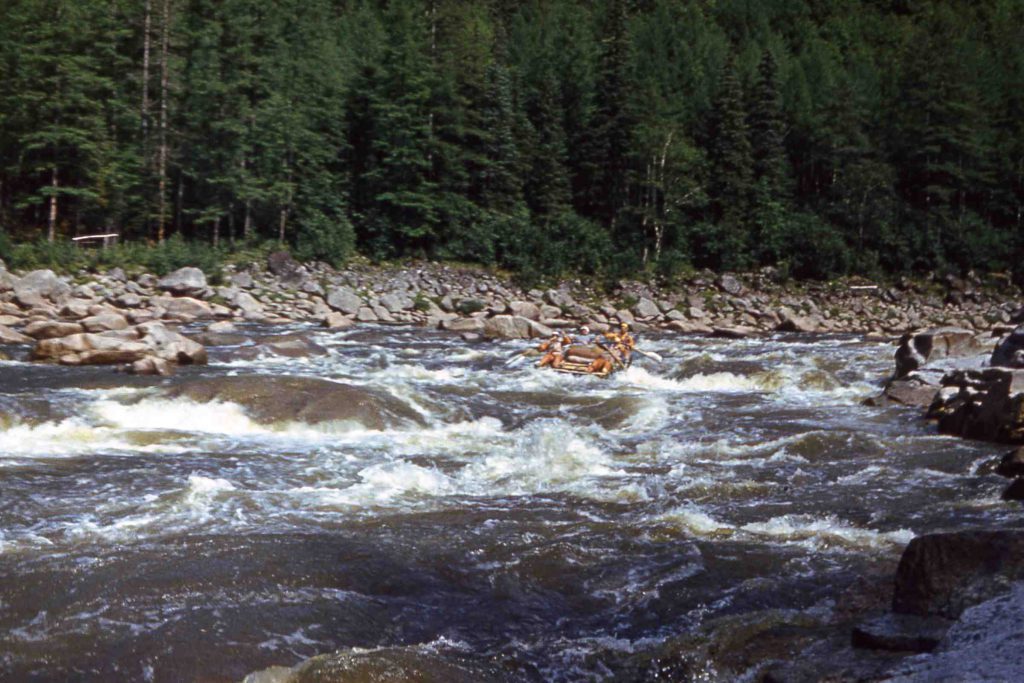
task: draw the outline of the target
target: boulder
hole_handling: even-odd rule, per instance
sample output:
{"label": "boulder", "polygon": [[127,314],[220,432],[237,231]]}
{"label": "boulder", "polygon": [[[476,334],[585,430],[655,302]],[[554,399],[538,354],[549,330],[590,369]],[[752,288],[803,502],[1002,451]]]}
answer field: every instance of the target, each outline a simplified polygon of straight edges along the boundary
{"label": "boulder", "polygon": [[46,320],[31,322],[23,329],[25,335],[37,340],[62,337],[86,331],[81,324],[72,322],[65,322]]}
{"label": "boulder", "polygon": [[884,679],[896,683],[955,681],[1007,681],[1020,680],[1024,665],[1024,650],[1021,646],[1020,616],[1024,611],[1024,583],[1013,583],[1007,592],[967,608],[948,631],[932,654],[904,659],[888,672]]}
{"label": "boulder", "polygon": [[327,294],[326,303],[332,308],[340,312],[349,315],[355,315],[363,305],[362,299],[350,287],[339,287],[330,289]]}
{"label": "boulder", "polygon": [[230,334],[237,333],[238,329],[235,324],[229,321],[218,321],[208,325],[206,328],[206,332],[213,334]]}
{"label": "boulder", "polygon": [[300,333],[291,334],[273,335],[262,338],[254,349],[264,350],[273,355],[292,358],[299,358],[315,356],[322,356],[327,354],[327,350],[309,339],[307,335]]}
{"label": "boulder", "polygon": [[741,326],[717,326],[712,328],[712,336],[717,337],[733,339],[741,339],[748,338],[755,335],[757,331],[751,327]]}
{"label": "boulder", "polygon": [[966,608],[1006,592],[1012,582],[1024,579],[1024,530],[969,530],[959,532],[930,534],[914,538],[904,551],[897,570],[893,601],[893,611],[901,614],[936,615],[955,620]]}
{"label": "boulder", "polygon": [[264,305],[249,293],[239,291],[231,298],[231,304],[236,308],[240,310],[245,314],[262,314],[264,311]]}
{"label": "boulder", "polygon": [[89,316],[89,309],[94,301],[75,298],[66,301],[59,311],[59,316],[67,318],[83,318]]}
{"label": "boulder", "polygon": [[560,290],[550,289],[544,292],[544,299],[547,303],[560,309],[566,309],[572,307],[575,303],[573,297],[567,292]]}
{"label": "boulder", "polygon": [[151,301],[151,305],[162,308],[166,317],[210,318],[214,316],[214,312],[210,305],[203,301],[189,297],[183,296],[179,297],[154,297]]}
{"label": "boulder", "polygon": [[300,268],[300,264],[287,251],[277,251],[268,255],[267,262],[267,269],[274,275],[280,277],[291,275]]}
{"label": "boulder", "polygon": [[151,348],[146,343],[92,333],[79,333],[63,337],[39,340],[33,350],[32,357],[37,360],[54,360],[65,365],[79,365],[131,363],[153,353]]}
{"label": "boulder", "polygon": [[157,288],[177,296],[191,296],[202,295],[208,288],[206,276],[201,269],[193,267],[184,267],[166,275],[158,280],[156,284]]}
{"label": "boulder", "polygon": [[918,332],[905,334],[901,339],[895,355],[896,367],[895,377],[902,377],[928,363],[938,359],[966,357],[980,353],[986,348],[971,329],[950,327],[941,327]]}
{"label": "boulder", "polygon": [[743,286],[736,277],[727,273],[721,275],[718,279],[716,283],[719,289],[732,296],[738,296],[742,294],[744,290]]}
{"label": "boulder", "polygon": [[995,469],[995,473],[1005,477],[1019,477],[1024,476],[1024,448],[1017,448],[1005,454],[1001,459]]}
{"label": "boulder", "polygon": [[1024,501],[1024,478],[1017,477],[1013,480],[1009,486],[1002,492],[1001,496],[1002,500],[1013,501]]}
{"label": "boulder", "polygon": [[121,330],[126,328],[130,325],[124,316],[114,313],[107,312],[85,318],[81,320],[79,324],[88,332],[100,332],[117,330]]}
{"label": "boulder", "polygon": [[895,379],[888,382],[883,392],[883,403],[892,402],[904,405],[926,408],[930,406],[941,387],[931,375],[915,371],[899,379]]}
{"label": "boulder", "polygon": [[350,328],[354,325],[353,321],[349,318],[336,311],[331,311],[323,317],[322,326],[332,330],[341,330]]}
{"label": "boulder", "polygon": [[192,380],[165,390],[167,398],[186,398],[202,403],[216,401],[237,403],[243,407],[250,418],[265,424],[297,422],[308,424],[318,424],[327,422],[354,423],[366,429],[381,430],[403,426],[423,426],[423,417],[410,406],[384,391],[350,385],[312,377],[243,375]]}
{"label": "boulder", "polygon": [[484,321],[483,330],[483,335],[488,338],[527,339],[550,336],[553,332],[550,328],[524,317],[505,315],[498,315]]}
{"label": "boulder", "polygon": [[497,665],[478,661],[458,653],[428,650],[424,648],[385,647],[371,650],[356,648],[317,656],[300,663],[289,671],[276,667],[251,674],[241,683],[326,683],[331,682],[376,683],[509,683],[520,678],[506,673]]}
{"label": "boulder", "polygon": [[459,318],[444,320],[441,324],[443,329],[455,332],[460,332],[483,333],[485,324],[483,319],[475,317],[469,318]]}
{"label": "boulder", "polygon": [[1002,443],[1019,444],[1024,443],[1024,369],[995,368],[981,370],[956,370],[946,374],[942,379],[943,387],[936,396],[928,411],[928,417],[938,420],[939,432],[969,438]]}
{"label": "boulder", "polygon": [[639,318],[652,318],[661,315],[661,311],[655,302],[647,298],[641,298],[637,304],[633,307],[633,313]]}
{"label": "boulder", "polygon": [[255,285],[252,275],[246,272],[241,272],[233,275],[230,279],[230,284],[235,287],[243,289],[250,289]]}
{"label": "boulder", "polygon": [[1024,368],[1024,324],[1013,330],[1009,335],[999,341],[990,358],[990,365],[1015,368]]}
{"label": "boulder", "polygon": [[888,613],[859,624],[852,631],[852,646],[867,649],[910,652],[929,652],[935,649],[946,634],[953,622],[943,617]]}
{"label": "boulder", "polygon": [[541,316],[540,308],[532,302],[515,300],[508,303],[506,310],[510,315],[526,318],[533,320],[539,320]]}
{"label": "boulder", "polygon": [[170,363],[163,359],[151,356],[147,356],[132,363],[129,367],[129,372],[138,375],[149,375],[168,376],[172,374],[172,369]]}
{"label": "boulder", "polygon": [[775,330],[786,332],[794,332],[809,333],[818,331],[821,328],[822,322],[820,318],[814,315],[805,317],[797,315],[793,310],[787,307],[784,307],[778,311],[779,321]]}
{"label": "boulder", "polygon": [[32,343],[34,340],[30,337],[14,330],[4,325],[0,325],[0,344],[23,344]]}
{"label": "boulder", "polygon": [[46,299],[56,302],[67,296],[71,291],[71,287],[61,279],[51,270],[33,270],[17,280],[13,287],[14,293],[14,300],[23,307],[29,308],[44,305]]}
{"label": "boulder", "polygon": [[360,322],[378,322],[379,318],[372,308],[366,306],[362,306],[357,310],[355,319]]}
{"label": "boulder", "polygon": [[139,324],[133,329],[139,338],[150,350],[151,354],[168,361],[184,364],[206,364],[208,360],[206,349],[199,343],[186,337],[175,331],[167,328],[163,323],[156,321]]}
{"label": "boulder", "polygon": [[393,314],[412,309],[414,304],[413,300],[406,295],[390,293],[380,297],[379,304],[389,312]]}

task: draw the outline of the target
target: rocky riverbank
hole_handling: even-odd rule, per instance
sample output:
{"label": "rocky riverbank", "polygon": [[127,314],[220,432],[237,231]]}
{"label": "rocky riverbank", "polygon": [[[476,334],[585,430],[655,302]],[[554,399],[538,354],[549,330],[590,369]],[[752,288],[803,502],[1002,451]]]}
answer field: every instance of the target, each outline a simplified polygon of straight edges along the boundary
{"label": "rocky riverbank", "polygon": [[320,263],[301,264],[282,252],[271,255],[265,262],[209,275],[196,268],[183,268],[161,278],[148,273],[127,273],[119,267],[105,272],[60,276],[48,270],[12,274],[0,265],[0,344],[33,344],[32,358],[66,364],[129,364],[135,372],[167,374],[175,363],[204,363],[204,352],[174,330],[180,325],[208,321],[210,334],[231,334],[234,322],[315,323],[335,330],[361,323],[406,324],[443,328],[468,339],[543,337],[555,329],[587,323],[596,331],[626,321],[641,332],[652,329],[739,338],[778,331],[811,332],[855,332],[884,337],[927,326],[950,325],[975,331],[1010,325],[1021,318],[1016,289],[1002,278],[947,278],[923,284],[906,281],[888,288],[858,282],[791,284],[776,283],[770,270],[743,275],[699,273],[671,290],[638,282],[623,282],[607,295],[580,281],[563,282],[549,289],[522,289],[505,277],[478,269],[425,262],[399,266],[354,265],[341,271]]}

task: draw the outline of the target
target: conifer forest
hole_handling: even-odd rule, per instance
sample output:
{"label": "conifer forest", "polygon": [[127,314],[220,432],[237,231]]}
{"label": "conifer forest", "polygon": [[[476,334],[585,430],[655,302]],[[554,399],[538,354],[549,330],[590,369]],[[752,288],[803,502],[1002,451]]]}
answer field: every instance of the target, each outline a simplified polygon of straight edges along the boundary
{"label": "conifer forest", "polygon": [[671,275],[689,268],[748,269],[769,265],[797,278],[1018,269],[1024,250],[1024,4],[1021,0],[193,0],[4,0],[0,5],[0,247],[29,243],[66,243],[75,235],[113,232],[125,242],[153,246],[174,238],[223,252],[265,240],[285,242],[297,255],[340,263],[357,252],[375,260],[420,257],[491,265],[533,276]]}

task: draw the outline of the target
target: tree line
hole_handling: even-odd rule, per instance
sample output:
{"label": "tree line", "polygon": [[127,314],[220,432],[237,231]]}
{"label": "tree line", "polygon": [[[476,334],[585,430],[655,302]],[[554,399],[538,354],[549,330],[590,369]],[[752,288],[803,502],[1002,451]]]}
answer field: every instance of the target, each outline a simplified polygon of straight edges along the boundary
{"label": "tree line", "polygon": [[528,275],[674,273],[689,267],[740,269],[771,265],[796,277],[1013,268],[1024,251],[1024,2],[1010,0],[392,0],[5,0],[0,12],[0,238],[60,241],[83,233],[116,232],[125,240],[158,244],[176,235],[226,250],[267,238],[287,243],[301,256],[341,262],[356,251],[379,259],[419,256],[503,266]]}

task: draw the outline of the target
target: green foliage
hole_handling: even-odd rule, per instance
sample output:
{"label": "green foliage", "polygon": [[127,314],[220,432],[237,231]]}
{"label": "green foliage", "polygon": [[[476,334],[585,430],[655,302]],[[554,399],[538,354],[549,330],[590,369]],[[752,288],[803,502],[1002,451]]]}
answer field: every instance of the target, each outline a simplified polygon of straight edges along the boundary
{"label": "green foliage", "polygon": [[[0,4],[0,214],[10,240],[1,246],[9,263],[74,268],[123,262],[164,271],[189,258],[200,264],[243,258],[267,240],[339,265],[357,251],[373,257],[430,256],[511,268],[533,281],[578,273],[610,278],[641,273],[670,277],[691,267],[740,268],[779,263],[794,276],[1007,267],[1020,272],[1024,248],[1024,7],[1014,0],[901,2],[702,2],[603,0],[340,2],[333,0],[193,0],[168,4],[115,0],[12,0]],[[62,243],[70,234],[119,232],[122,244],[106,252],[77,251]],[[173,242],[149,247],[160,218]]]}

